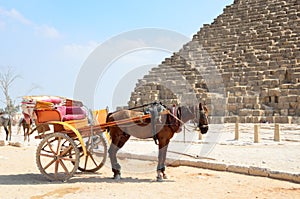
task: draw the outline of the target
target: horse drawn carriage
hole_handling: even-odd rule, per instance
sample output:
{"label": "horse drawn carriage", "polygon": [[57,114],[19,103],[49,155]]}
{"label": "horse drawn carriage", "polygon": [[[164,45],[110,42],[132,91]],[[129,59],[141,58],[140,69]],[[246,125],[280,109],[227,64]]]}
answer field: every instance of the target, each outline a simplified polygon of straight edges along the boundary
{"label": "horse drawn carriage", "polygon": [[[82,102],[62,97],[44,96],[24,96],[22,103],[22,107],[24,118],[29,125],[32,121],[36,126],[28,133],[31,134],[37,131],[36,139],[41,139],[36,151],[36,164],[41,173],[47,178],[51,180],[55,180],[66,181],[73,176],[77,170],[91,172],[96,172],[104,165],[108,153],[110,157],[115,180],[120,178],[120,166],[117,161],[116,154],[118,150],[124,145],[131,135],[140,138],[147,138],[152,137],[158,140],[159,149],[164,149],[159,155],[158,171],[162,172],[161,177],[164,175],[164,164],[166,156],[166,150],[169,141],[178,128],[174,128],[175,123],[170,124],[170,116],[177,121],[186,120],[180,116],[185,112],[183,110],[178,117],[172,115],[167,109],[162,109],[159,113],[159,121],[162,115],[164,120],[159,122],[161,127],[154,128],[153,121],[158,119],[157,115],[157,111],[147,114],[136,111],[129,110],[119,111],[108,114],[107,109],[97,110],[92,111],[85,107]],[[202,124],[207,125],[207,121],[203,121]],[[108,147],[108,142],[111,142],[109,150]]]}

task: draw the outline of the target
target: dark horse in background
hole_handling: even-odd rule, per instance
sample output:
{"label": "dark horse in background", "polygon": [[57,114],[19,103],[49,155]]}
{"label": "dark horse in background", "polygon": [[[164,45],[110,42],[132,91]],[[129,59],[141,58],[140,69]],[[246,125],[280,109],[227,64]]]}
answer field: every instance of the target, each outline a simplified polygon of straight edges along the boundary
{"label": "dark horse in background", "polygon": [[[168,145],[171,139],[175,133],[181,131],[181,126],[188,121],[195,118],[196,116],[195,112],[191,111],[189,107],[182,106],[177,108],[176,115],[172,114],[170,110],[165,114],[161,114],[160,117],[156,123],[156,131],[155,138],[157,139],[158,143],[159,152],[158,156],[157,175],[157,181],[161,181],[167,178],[165,172],[165,163]],[[109,129],[112,142],[109,149],[109,155],[111,162],[112,170],[114,174],[114,179],[119,180],[121,177],[121,167],[117,160],[116,155],[119,149],[121,149],[131,136],[133,136],[142,139],[150,138],[154,138],[153,130],[153,126],[151,122],[152,118],[147,121],[142,123],[140,122],[134,122],[124,125],[120,125],[110,126]],[[108,114],[106,122],[110,122],[142,116],[143,112],[131,110],[121,110]],[[202,134],[207,133],[208,129],[208,109],[200,103],[198,111],[199,111],[198,116],[198,126]]]}
{"label": "dark horse in background", "polygon": [[2,125],[6,133],[6,141],[11,140],[11,118],[9,114],[7,113],[2,113],[4,112],[0,113],[0,128]]}

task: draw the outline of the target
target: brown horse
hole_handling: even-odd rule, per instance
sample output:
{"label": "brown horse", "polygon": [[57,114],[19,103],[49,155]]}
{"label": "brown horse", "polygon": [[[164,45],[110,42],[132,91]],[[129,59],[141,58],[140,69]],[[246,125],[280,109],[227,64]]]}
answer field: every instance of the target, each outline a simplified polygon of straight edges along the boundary
{"label": "brown horse", "polygon": [[[112,170],[114,174],[114,179],[119,180],[121,177],[121,167],[117,160],[116,155],[119,149],[123,147],[130,137],[133,136],[141,139],[152,138],[157,139],[159,149],[157,171],[157,181],[161,181],[167,178],[165,172],[165,163],[168,145],[175,132],[180,132],[182,124],[194,118],[195,118],[195,113],[191,111],[188,107],[183,106],[177,108],[177,112],[176,116],[169,111],[165,114],[160,114],[160,117],[153,118],[151,114],[151,119],[141,122],[134,122],[123,125],[110,126],[108,130],[110,131],[111,141],[112,141],[109,150],[109,155],[111,162]],[[132,110],[123,110],[111,113],[107,117],[106,122],[111,122],[126,119],[142,116],[143,112],[136,111]],[[208,113],[207,108],[200,103],[199,106],[199,113],[198,126],[202,134],[205,134],[208,130]],[[154,128],[153,121],[155,119],[155,126]]]}
{"label": "brown horse", "polygon": [[24,116],[22,116],[19,121],[18,124],[18,134],[19,134],[21,126],[22,126],[24,134],[24,143],[28,138],[28,143],[30,140],[30,133],[32,122],[32,121],[30,118],[27,122]]}

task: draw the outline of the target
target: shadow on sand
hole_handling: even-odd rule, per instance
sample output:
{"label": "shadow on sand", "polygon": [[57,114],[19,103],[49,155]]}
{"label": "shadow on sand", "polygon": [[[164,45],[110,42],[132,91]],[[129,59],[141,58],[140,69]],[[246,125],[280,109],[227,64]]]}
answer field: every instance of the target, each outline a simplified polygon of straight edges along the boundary
{"label": "shadow on sand", "polygon": [[[101,173],[94,174],[96,173],[77,173],[71,178],[66,182],[58,181],[51,181],[46,178],[41,174],[29,173],[31,174],[27,174],[5,175],[0,175],[0,185],[31,185],[52,184],[73,183],[138,183],[145,182],[152,183],[152,182],[156,183],[156,179],[144,179],[128,177],[123,178],[120,180],[115,180],[110,177],[103,177],[102,178]],[[171,180],[165,180],[165,182],[174,182]]]}

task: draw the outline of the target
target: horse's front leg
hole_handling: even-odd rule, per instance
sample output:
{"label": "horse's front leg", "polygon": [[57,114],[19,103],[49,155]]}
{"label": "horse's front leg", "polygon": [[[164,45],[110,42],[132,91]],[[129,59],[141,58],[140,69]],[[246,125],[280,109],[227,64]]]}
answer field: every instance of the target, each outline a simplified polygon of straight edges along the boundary
{"label": "horse's front leg", "polygon": [[165,164],[167,152],[168,144],[169,144],[169,140],[164,141],[160,140],[159,145],[158,163],[157,168],[157,181],[163,181],[163,179],[167,179],[167,177],[165,173]]}

